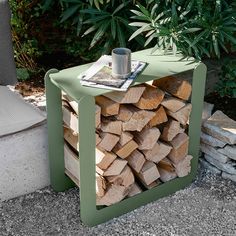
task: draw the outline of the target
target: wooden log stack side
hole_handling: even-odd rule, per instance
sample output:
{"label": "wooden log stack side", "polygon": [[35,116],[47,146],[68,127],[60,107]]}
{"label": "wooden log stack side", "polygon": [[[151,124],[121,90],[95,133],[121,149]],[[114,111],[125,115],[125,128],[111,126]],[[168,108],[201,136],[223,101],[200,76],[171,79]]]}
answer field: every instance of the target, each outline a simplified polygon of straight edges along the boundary
{"label": "wooden log stack side", "polygon": [[[96,185],[97,205],[104,205],[108,206],[118,202],[127,197],[132,197],[147,189],[152,188],[176,178],[185,176],[189,174],[191,170],[191,157],[188,153],[189,138],[185,131],[188,126],[188,122],[191,111],[191,104],[187,102],[191,93],[191,85],[186,81],[180,81],[175,79],[168,78],[158,81],[153,85],[143,84],[129,88],[127,92],[111,92],[95,98],[96,104],[95,120],[96,136],[95,160],[96,168]],[[79,107],[70,97],[63,94],[63,101],[64,138],[66,142],[65,151],[65,172],[79,187],[79,129],[78,125]]]}

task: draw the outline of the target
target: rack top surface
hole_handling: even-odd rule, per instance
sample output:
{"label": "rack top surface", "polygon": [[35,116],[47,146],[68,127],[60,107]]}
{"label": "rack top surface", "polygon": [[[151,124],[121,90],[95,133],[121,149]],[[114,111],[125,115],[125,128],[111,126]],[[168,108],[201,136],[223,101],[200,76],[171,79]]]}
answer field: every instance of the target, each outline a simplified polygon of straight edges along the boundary
{"label": "rack top surface", "polygon": [[[132,53],[132,59],[143,61],[147,62],[148,64],[144,71],[139,75],[134,84],[143,83],[151,80],[155,80],[164,77],[194,69],[194,68],[200,63],[193,58],[183,59],[182,55],[176,55],[178,56],[170,55],[164,55],[156,53],[151,54],[151,49],[148,49]],[[50,74],[50,78],[53,83],[58,87],[68,93],[72,97],[78,101],[82,96],[97,96],[111,91],[111,90],[82,86],[79,81],[78,76],[92,65],[91,63],[86,64],[62,70],[56,73]]]}

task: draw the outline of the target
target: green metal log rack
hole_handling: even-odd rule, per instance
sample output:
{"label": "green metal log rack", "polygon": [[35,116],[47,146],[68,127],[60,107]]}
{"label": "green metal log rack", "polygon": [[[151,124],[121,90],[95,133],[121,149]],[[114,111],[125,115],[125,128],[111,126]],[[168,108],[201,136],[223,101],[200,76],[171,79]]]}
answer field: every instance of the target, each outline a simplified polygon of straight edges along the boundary
{"label": "green metal log rack", "polygon": [[62,110],[61,90],[63,91],[79,103],[79,127],[80,141],[78,145],[80,165],[80,192],[80,216],[83,222],[90,226],[96,225],[118,216],[157,199],[168,195],[176,191],[189,185],[193,180],[197,171],[201,124],[201,118],[203,103],[206,73],[206,66],[201,62],[197,61],[192,58],[181,60],[183,56],[152,54],[150,49],[132,53],[132,59],[146,61],[148,65],[141,75],[139,75],[134,85],[191,70],[193,70],[192,83],[192,94],[191,98],[192,108],[189,125],[189,154],[193,156],[191,163],[191,173],[185,177],[175,179],[165,183],[127,199],[113,205],[99,209],[96,206],[95,173],[95,97],[111,91],[109,90],[81,86],[77,75],[83,72],[91,66],[91,64],[87,64],[59,71],[55,69],[50,70],[45,74],[46,93],[47,103],[49,155],[50,167],[51,185],[55,191],[64,191],[76,185],[64,174],[64,148]]}

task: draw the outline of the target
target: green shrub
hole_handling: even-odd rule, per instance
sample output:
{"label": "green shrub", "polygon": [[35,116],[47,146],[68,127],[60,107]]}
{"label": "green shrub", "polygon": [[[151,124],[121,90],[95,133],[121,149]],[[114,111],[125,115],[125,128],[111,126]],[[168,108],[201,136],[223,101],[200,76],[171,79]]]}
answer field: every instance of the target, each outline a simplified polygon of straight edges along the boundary
{"label": "green shrub", "polygon": [[[129,25],[129,20],[132,14],[129,9],[141,1],[117,0],[72,0],[61,0],[56,3],[59,3],[61,7],[62,11],[61,16],[61,25],[66,23],[73,27],[74,31],[77,36],[77,40],[84,41],[88,41],[87,38],[89,36],[90,43],[89,48],[98,47],[102,49],[101,53],[108,53],[113,47],[120,46],[124,47],[127,46],[128,39],[135,29]],[[128,44],[129,47],[134,50],[144,43],[143,37],[137,37],[135,43],[133,42]],[[44,3],[43,8],[45,11],[52,8],[56,1],[52,0],[45,0]]]}
{"label": "green shrub", "polygon": [[236,59],[228,58],[226,58],[223,62],[223,64],[221,70],[219,79],[219,83],[217,85],[217,91],[220,95],[221,97],[225,96],[229,97],[236,98]]}
{"label": "green shrub", "polygon": [[9,1],[11,7],[12,15],[11,22],[14,47],[14,52],[15,58],[17,65],[17,67],[22,68],[26,68],[29,70],[34,71],[37,66],[35,60],[41,53],[38,49],[38,42],[36,38],[31,36],[32,26],[34,21],[39,15],[39,8],[37,3],[27,0],[18,1],[14,0]]}
{"label": "green shrub", "polygon": [[186,56],[194,56],[199,59],[204,56],[219,58],[222,50],[228,51],[227,46],[236,44],[235,31],[236,33],[236,14],[234,1],[216,0],[202,0],[198,1],[192,0],[185,1],[181,0],[167,1],[155,0],[151,0],[148,5],[143,6],[140,4],[137,5],[138,10],[131,10],[135,15],[133,19],[138,20],[129,25],[140,28],[134,32],[130,39],[132,39],[141,34],[145,34],[146,40],[144,46],[148,46],[150,42],[154,42],[156,46],[154,49],[161,49],[165,52],[171,49],[174,54],[178,51],[182,52]]}
{"label": "green shrub", "polygon": [[17,79],[20,81],[28,80],[30,78],[30,74],[28,70],[25,68],[17,68],[16,73],[17,71]]}

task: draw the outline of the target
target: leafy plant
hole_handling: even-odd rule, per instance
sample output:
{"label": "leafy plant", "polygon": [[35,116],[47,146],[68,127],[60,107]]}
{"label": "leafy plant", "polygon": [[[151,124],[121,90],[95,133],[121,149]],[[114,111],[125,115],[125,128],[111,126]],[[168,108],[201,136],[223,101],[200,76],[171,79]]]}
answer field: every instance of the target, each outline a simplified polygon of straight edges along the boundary
{"label": "leafy plant", "polygon": [[234,98],[236,98],[236,59],[228,58],[226,58],[223,62],[223,63],[220,74],[219,81],[216,88],[221,97],[226,96]]}
{"label": "leafy plant", "polygon": [[231,4],[231,1],[215,0],[206,1],[202,0],[198,1],[192,0],[185,1],[179,0],[169,1],[154,0],[149,2],[149,5],[144,6],[140,4],[137,5],[138,10],[131,10],[136,15],[131,18],[138,20],[129,25],[140,28],[134,32],[130,38],[130,40],[141,34],[144,34],[146,39],[144,46],[148,45],[152,42],[156,44],[154,51],[157,49],[161,49],[165,52],[171,49],[173,53],[180,51],[186,56],[194,56],[199,59],[205,55],[209,57],[216,56],[219,58],[222,49],[228,52],[227,43],[234,45],[236,44],[235,31],[236,33],[236,18],[235,5]]}
{"label": "leafy plant", "polygon": [[17,68],[16,72],[17,74],[17,79],[22,81],[27,80],[30,78],[30,74],[28,70],[25,68]]}
{"label": "leafy plant", "polygon": [[128,13],[126,8],[128,4],[127,0],[125,3],[120,4],[115,8],[110,8],[108,4],[103,10],[95,9],[91,8],[91,9],[82,10],[81,12],[90,15],[90,18],[83,23],[85,24],[93,25],[84,32],[83,37],[90,33],[95,32],[92,40],[90,44],[90,49],[94,46],[105,37],[104,42],[104,48],[107,49],[111,48],[113,44],[117,41],[119,46],[124,47],[126,46],[127,39],[127,35],[131,35],[133,28],[129,24],[127,17]]}
{"label": "leafy plant", "polygon": [[[83,37],[90,35],[91,40],[90,45],[90,49],[96,46],[100,45],[104,52],[108,52],[112,47],[119,46],[126,46],[129,37],[133,32],[136,29],[130,26],[129,25],[129,19],[132,13],[130,12],[129,8],[140,1],[116,0],[118,1],[112,0],[59,0],[62,10],[61,19],[61,24],[68,23],[74,27],[79,41]],[[50,6],[56,1],[52,0],[47,1],[45,0],[43,5],[43,9],[46,10],[50,8]],[[144,43],[142,36],[135,39],[140,45]],[[135,49],[138,43],[133,43],[128,45]]]}
{"label": "leafy plant", "polygon": [[[12,20],[11,22],[12,26],[13,44],[14,42],[15,59],[18,67],[26,68],[29,70],[35,70],[37,65],[34,58],[40,55],[38,48],[38,43],[36,39],[30,36],[31,22],[38,16],[39,12],[39,8],[37,8],[37,4],[28,0],[23,0],[18,2],[13,0],[9,1],[11,7],[12,13]],[[35,9],[33,12],[31,8]]]}

